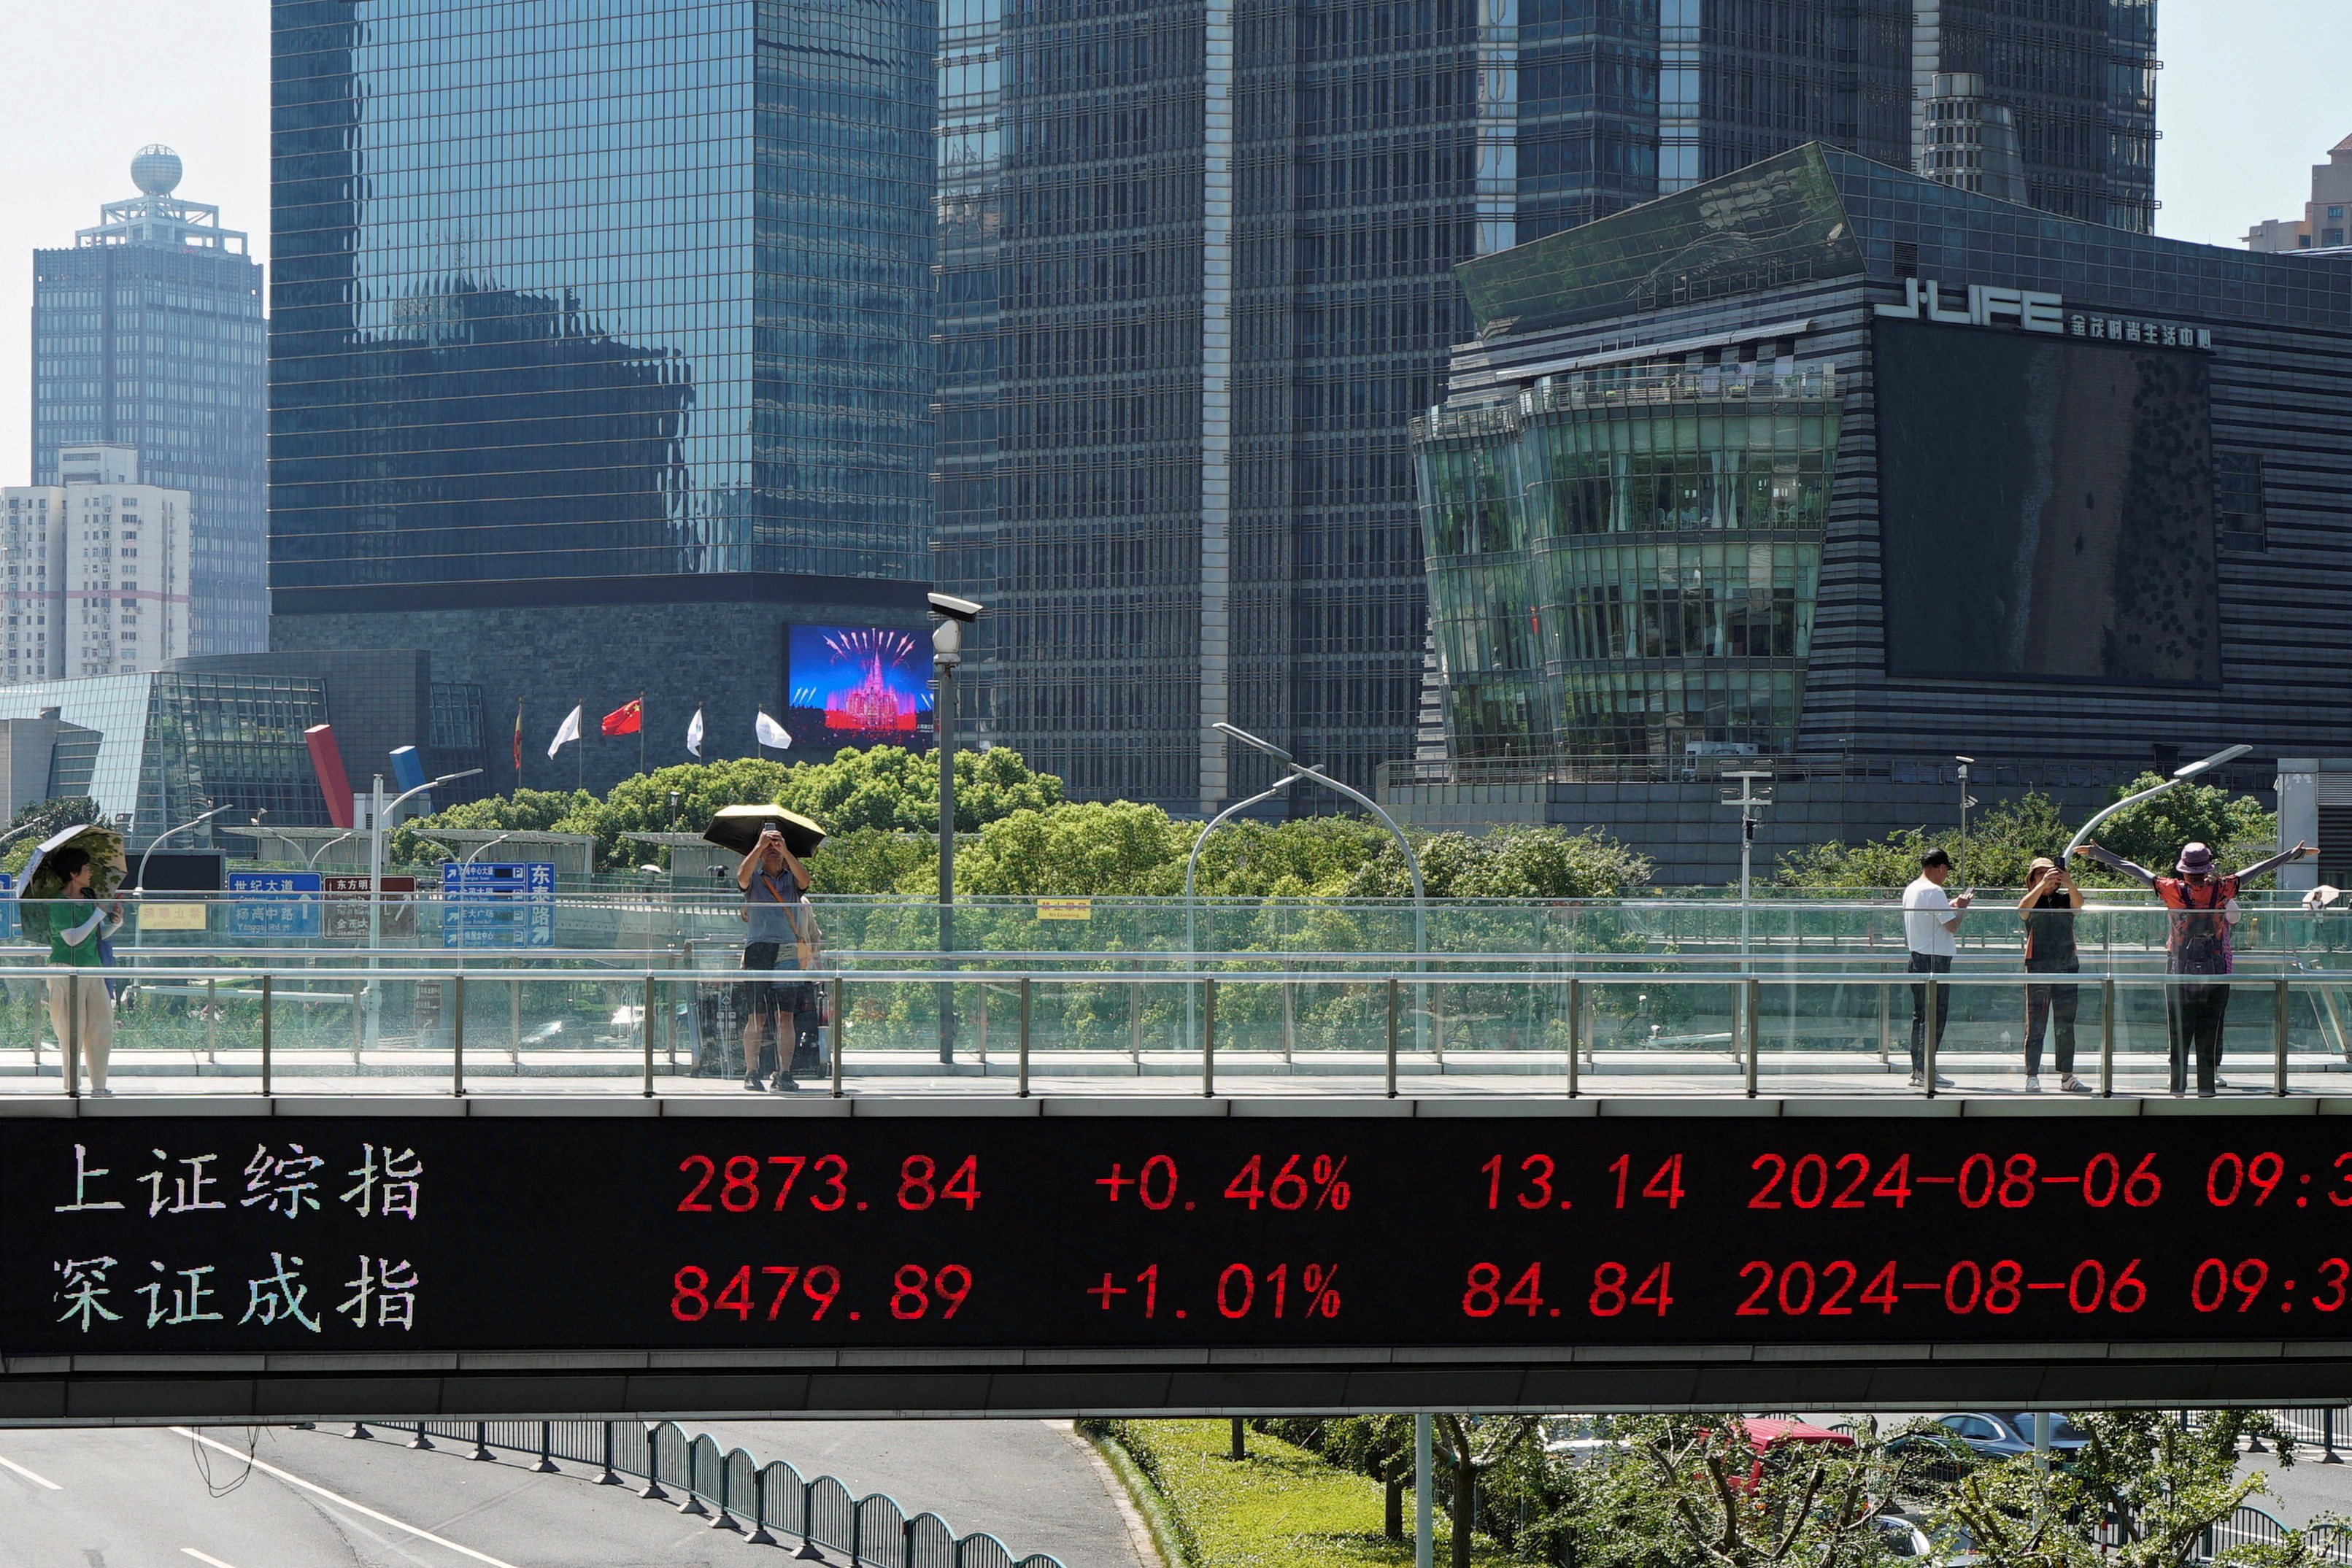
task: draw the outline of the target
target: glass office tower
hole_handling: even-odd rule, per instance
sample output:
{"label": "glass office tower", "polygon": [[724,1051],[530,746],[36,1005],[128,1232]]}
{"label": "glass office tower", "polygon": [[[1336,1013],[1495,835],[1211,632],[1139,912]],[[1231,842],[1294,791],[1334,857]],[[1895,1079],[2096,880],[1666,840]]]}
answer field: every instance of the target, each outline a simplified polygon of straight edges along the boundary
{"label": "glass office tower", "polygon": [[[597,712],[641,696],[674,755],[694,708],[708,707],[709,757],[750,752],[755,712],[782,713],[793,625],[919,627],[929,560],[934,363],[934,15],[927,0],[586,0],[558,7],[479,0],[279,0],[275,6],[270,448],[273,647],[430,647],[435,680],[476,685],[502,726],[518,711],[535,758],[560,715],[580,703]],[[609,781],[636,768],[637,751],[590,744],[584,771],[567,755],[545,782]]]}
{"label": "glass office tower", "polygon": [[[1957,78],[2016,125],[2030,199],[2094,221],[2146,228],[2154,0],[2082,0],[2057,28],[2036,0],[948,0],[942,60],[943,382],[939,576],[992,604],[965,665],[984,734],[1065,776],[1079,797],[1129,796],[1202,812],[1263,786],[1266,765],[1213,731],[1223,717],[1368,786],[1379,763],[1412,754],[1428,613],[1405,423],[1438,398],[1447,351],[1475,333],[1454,274],[1461,263],[1610,214],[1814,140],[1897,167],[1927,167],[1928,127],[1912,118],[1913,89]],[[1653,305],[1673,305],[1678,280],[1669,268],[1649,281]],[[1307,791],[1288,810],[1328,805]]]}
{"label": "glass office tower", "polygon": [[750,573],[914,577],[929,538],[933,22],[914,1],[609,0],[544,9],[472,0],[281,0],[275,9],[272,511],[274,586],[300,597],[332,589],[341,608],[434,604],[443,585]]}
{"label": "glass office tower", "polygon": [[103,204],[100,225],[79,231],[73,247],[35,251],[33,432],[34,484],[58,485],[59,449],[103,444],[137,448],[141,483],[189,492],[192,556],[189,564],[193,646],[197,653],[237,653],[262,648],[267,639],[264,425],[266,386],[262,267],[246,256],[246,235],[221,227],[219,209],[174,196],[182,162],[167,147],[150,146],[140,151],[130,172],[142,195]]}

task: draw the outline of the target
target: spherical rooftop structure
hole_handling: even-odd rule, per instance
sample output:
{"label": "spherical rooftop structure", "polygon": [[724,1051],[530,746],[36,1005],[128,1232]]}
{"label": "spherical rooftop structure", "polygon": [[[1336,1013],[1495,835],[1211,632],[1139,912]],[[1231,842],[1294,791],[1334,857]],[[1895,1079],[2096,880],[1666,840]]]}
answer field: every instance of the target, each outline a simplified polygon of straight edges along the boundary
{"label": "spherical rooftop structure", "polygon": [[177,154],[171,149],[161,144],[151,144],[141,149],[131,164],[131,179],[142,192],[153,197],[167,194],[176,187],[183,175],[183,164]]}

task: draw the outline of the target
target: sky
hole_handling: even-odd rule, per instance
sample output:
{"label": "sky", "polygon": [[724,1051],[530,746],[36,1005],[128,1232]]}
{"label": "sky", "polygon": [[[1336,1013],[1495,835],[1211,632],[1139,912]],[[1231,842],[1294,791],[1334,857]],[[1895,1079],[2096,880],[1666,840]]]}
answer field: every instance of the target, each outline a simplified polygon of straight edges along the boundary
{"label": "sky", "polygon": [[[0,94],[0,485],[29,479],[29,326],[32,248],[71,244],[74,229],[96,224],[100,203],[134,194],[127,166],[139,146],[159,141],[178,151],[185,168],[180,196],[221,206],[224,225],[249,232],[255,256],[267,260],[268,3],[256,0],[0,0],[0,55],[15,89]],[[2256,219],[2298,216],[2308,193],[2309,167],[2352,130],[2352,0],[2161,0],[2158,48],[2167,67],[2158,78],[2158,232],[2210,244],[2235,244]]]}

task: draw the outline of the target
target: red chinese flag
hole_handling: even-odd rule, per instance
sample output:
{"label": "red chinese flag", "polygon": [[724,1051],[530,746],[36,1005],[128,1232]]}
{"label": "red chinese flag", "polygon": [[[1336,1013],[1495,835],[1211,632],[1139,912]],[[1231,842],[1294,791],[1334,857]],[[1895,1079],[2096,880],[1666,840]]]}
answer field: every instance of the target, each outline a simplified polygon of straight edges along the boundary
{"label": "red chinese flag", "polygon": [[607,737],[637,733],[642,729],[643,709],[643,699],[637,699],[604,716],[601,722],[602,733]]}

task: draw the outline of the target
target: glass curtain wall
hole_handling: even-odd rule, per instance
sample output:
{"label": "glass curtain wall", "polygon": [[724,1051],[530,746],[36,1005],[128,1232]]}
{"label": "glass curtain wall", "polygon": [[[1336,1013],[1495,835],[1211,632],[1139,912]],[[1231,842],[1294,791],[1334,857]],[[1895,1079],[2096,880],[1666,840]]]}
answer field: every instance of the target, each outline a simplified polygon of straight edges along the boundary
{"label": "glass curtain wall", "polygon": [[1798,722],[1842,401],[1832,371],[1818,366],[1786,373],[1734,365],[1706,371],[1594,375],[1543,384],[1511,404],[1449,412],[1416,423],[1415,434],[1435,634],[1453,700],[1449,727],[1455,757],[1612,757],[1669,759],[1707,752],[1790,749]]}

